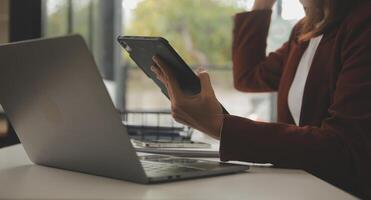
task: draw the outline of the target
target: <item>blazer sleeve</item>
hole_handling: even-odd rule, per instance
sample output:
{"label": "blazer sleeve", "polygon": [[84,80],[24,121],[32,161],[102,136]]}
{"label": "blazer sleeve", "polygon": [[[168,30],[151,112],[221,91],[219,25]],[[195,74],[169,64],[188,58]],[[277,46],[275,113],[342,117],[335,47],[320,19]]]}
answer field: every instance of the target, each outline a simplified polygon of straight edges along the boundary
{"label": "blazer sleeve", "polygon": [[225,117],[221,135],[220,156],[223,161],[233,160],[266,163],[272,163],[278,167],[304,169],[317,175],[325,174],[329,180],[346,179],[349,174],[354,175],[354,180],[367,182],[370,188],[371,168],[371,42],[369,38],[371,31],[369,24],[371,17],[367,19],[352,25],[342,37],[340,58],[342,66],[338,76],[332,102],[329,108],[329,117],[323,120],[321,126],[317,127],[311,126],[299,127],[287,124],[257,122],[247,119],[229,115]]}
{"label": "blazer sleeve", "polygon": [[246,12],[240,13],[235,16],[234,23],[232,50],[234,85],[237,90],[245,92],[266,92],[277,91],[283,68],[289,49],[288,43],[286,43],[278,50],[266,56],[267,38],[269,31],[272,10],[260,10],[256,11]]}

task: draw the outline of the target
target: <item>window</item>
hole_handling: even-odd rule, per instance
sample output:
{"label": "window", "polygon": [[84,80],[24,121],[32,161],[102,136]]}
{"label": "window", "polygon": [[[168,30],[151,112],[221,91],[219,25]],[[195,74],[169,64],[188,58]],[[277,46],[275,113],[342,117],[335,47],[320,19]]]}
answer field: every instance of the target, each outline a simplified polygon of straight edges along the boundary
{"label": "window", "polygon": [[[47,36],[63,35],[69,33],[80,33],[85,38],[96,58],[104,78],[112,80],[108,85],[114,100],[122,102],[125,109],[136,110],[165,110],[170,108],[169,101],[162,95],[160,91],[123,53],[117,46],[114,40],[118,34],[123,33],[127,35],[133,35],[162,36],[169,40],[186,62],[193,67],[201,65],[208,69],[219,101],[233,114],[261,121],[275,121],[275,94],[248,94],[237,92],[233,87],[231,64],[232,17],[235,13],[243,11],[252,7],[253,0],[179,0],[175,1],[163,0],[107,0],[99,4],[100,1],[90,0],[75,1],[71,0],[45,0],[45,24],[44,31]],[[303,10],[299,1],[285,0],[277,0],[272,19],[272,23],[268,40],[268,52],[279,48],[289,37],[291,28],[304,14]],[[126,70],[112,66],[118,63],[114,61],[107,63],[100,62],[101,58],[102,51],[106,51],[119,54],[126,64]],[[119,23],[109,23],[110,21],[101,22],[108,14],[122,16],[123,20]],[[107,28],[117,30],[103,36]],[[109,44],[100,42],[100,40],[110,41]],[[115,60],[114,56],[108,59]],[[115,6],[109,7],[107,3]],[[120,12],[114,11],[120,8]],[[117,98],[120,94],[122,98]]]}
{"label": "window", "polygon": [[[231,55],[232,30],[233,24],[232,17],[235,13],[243,11],[252,7],[254,0],[179,0],[175,1],[159,0],[124,0],[123,4],[125,11],[125,33],[131,35],[151,35],[156,36],[160,35],[168,39],[178,52],[190,66],[197,66],[201,65],[208,68],[216,94],[222,104],[233,114],[261,121],[274,121],[275,105],[274,94],[246,94],[237,92],[233,87]],[[127,107],[131,109],[161,109],[169,107],[169,102],[138,68],[130,62],[127,96]],[[268,39],[268,51],[272,51],[280,47],[289,37],[291,27],[302,17],[302,13],[291,13],[291,10],[301,10],[299,1],[295,3],[291,0],[279,1],[274,12],[270,35]]]}
{"label": "window", "polygon": [[67,0],[47,0],[45,14],[46,13],[44,35],[50,37],[55,36],[59,36],[64,35],[70,33],[78,33],[82,35],[87,41],[90,45],[92,38],[93,32],[92,28],[93,12],[93,0],[81,0],[77,1]]}
{"label": "window", "polygon": [[46,16],[45,23],[46,21],[44,32],[45,36],[51,37],[64,35],[69,33],[68,26],[68,1],[66,0],[48,0],[46,4]]}
{"label": "window", "polygon": [[[122,89],[115,86],[115,72],[120,72],[120,68],[123,68],[122,59],[122,53],[119,46],[116,41],[117,36],[123,33],[122,25],[122,0],[107,0],[103,1],[91,0],[81,0],[77,1],[71,0],[44,0],[44,18],[43,29],[45,37],[51,37],[60,36],[68,34],[80,34],[85,40],[94,56],[99,69],[109,91],[112,96],[112,100],[118,102],[116,99],[116,93]],[[117,107],[123,107],[117,104]]]}
{"label": "window", "polygon": [[0,1],[0,44],[8,41],[8,34],[9,36],[8,29],[9,24],[8,19],[8,9],[9,9],[8,5],[8,1]]}

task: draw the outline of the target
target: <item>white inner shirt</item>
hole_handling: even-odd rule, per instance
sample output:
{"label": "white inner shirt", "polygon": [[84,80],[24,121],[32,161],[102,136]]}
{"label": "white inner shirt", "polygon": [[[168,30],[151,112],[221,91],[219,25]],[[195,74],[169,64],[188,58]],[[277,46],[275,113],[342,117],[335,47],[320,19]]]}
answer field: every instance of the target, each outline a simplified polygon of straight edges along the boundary
{"label": "white inner shirt", "polygon": [[300,123],[300,119],[302,103],[305,85],[309,71],[313,62],[314,56],[320,43],[323,36],[324,35],[322,35],[315,38],[311,39],[308,47],[304,53],[299,64],[293,81],[289,91],[288,98],[288,106],[291,113],[296,124],[298,127]]}

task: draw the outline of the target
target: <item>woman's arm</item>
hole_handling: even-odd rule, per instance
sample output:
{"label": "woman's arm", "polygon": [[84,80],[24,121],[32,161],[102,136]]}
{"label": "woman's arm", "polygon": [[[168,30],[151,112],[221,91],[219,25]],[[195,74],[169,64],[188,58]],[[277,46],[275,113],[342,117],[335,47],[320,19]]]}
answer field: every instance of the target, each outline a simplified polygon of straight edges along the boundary
{"label": "woman's arm", "polygon": [[369,24],[371,20],[371,15],[365,19],[353,25],[343,32],[347,34],[342,37],[341,46],[337,47],[341,52],[341,59],[342,67],[338,76],[333,98],[329,111],[330,116],[322,121],[321,127],[310,126],[300,127],[285,124],[257,122],[234,116],[225,116],[221,139],[220,151],[222,160],[234,160],[256,162],[269,162],[278,167],[298,168],[307,170],[333,183],[346,183],[355,186],[369,182],[371,175],[370,171],[371,167],[371,59],[371,42],[369,38],[371,31]]}
{"label": "woman's arm", "polygon": [[[267,39],[268,35],[272,11],[271,10],[276,0],[255,0],[252,11],[238,14],[235,17],[234,22],[232,54],[233,62],[233,67],[234,85],[237,90],[245,92],[266,92],[277,91],[281,77],[286,58],[289,51],[289,42],[285,43],[282,47],[266,56]],[[290,39],[291,41],[293,38],[293,33]]]}
{"label": "woman's arm", "polygon": [[[153,69],[169,91],[173,114],[175,119],[188,125],[204,131],[216,138],[221,137],[220,154],[222,161],[233,160],[255,162],[269,162],[278,167],[297,168],[306,170],[341,187],[346,185],[355,188],[363,185],[364,192],[371,187],[371,77],[371,42],[369,38],[371,31],[369,24],[371,17],[368,11],[370,7],[361,12],[368,16],[362,16],[362,20],[356,20],[353,16],[352,26],[342,32],[346,35],[341,38],[341,46],[335,48],[342,52],[341,57],[342,68],[338,76],[336,88],[333,95],[332,104],[329,109],[329,117],[323,120],[321,126],[309,126],[301,127],[285,124],[256,122],[251,120],[230,115],[223,115],[222,111],[212,89],[208,75],[204,72],[199,75],[203,86],[200,94],[193,96],[184,96],[170,72],[172,68],[156,59]],[[279,55],[274,55],[272,60],[282,60]],[[282,51],[286,51],[287,47],[284,47]],[[271,65],[263,67],[269,69]],[[221,134],[217,132],[222,128]]]}
{"label": "woman's arm", "polygon": [[271,53],[267,57],[266,54],[267,41],[272,11],[269,9],[261,10],[254,10],[250,12],[240,13],[235,16],[235,23],[233,33],[232,55],[233,63],[233,67],[234,85],[237,90],[245,92],[266,92],[277,91],[285,62],[289,49],[289,42],[285,43],[281,48],[276,51]]}

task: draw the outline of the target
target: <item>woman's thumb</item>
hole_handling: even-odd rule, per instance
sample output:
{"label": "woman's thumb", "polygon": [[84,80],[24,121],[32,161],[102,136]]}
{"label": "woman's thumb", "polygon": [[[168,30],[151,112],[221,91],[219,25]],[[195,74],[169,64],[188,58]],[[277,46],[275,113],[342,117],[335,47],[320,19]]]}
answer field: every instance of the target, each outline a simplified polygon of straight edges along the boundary
{"label": "woman's thumb", "polygon": [[198,69],[197,72],[197,74],[200,80],[201,86],[201,91],[208,92],[213,92],[213,89],[211,85],[210,77],[207,71],[203,69]]}

